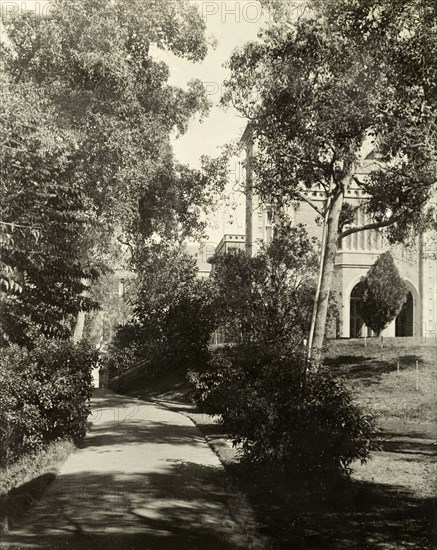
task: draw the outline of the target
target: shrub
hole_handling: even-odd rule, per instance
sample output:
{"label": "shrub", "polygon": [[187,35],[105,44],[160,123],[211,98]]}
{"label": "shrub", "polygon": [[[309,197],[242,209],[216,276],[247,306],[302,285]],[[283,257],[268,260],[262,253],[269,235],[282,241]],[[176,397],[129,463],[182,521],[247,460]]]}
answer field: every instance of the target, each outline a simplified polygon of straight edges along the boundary
{"label": "shrub", "polygon": [[194,273],[193,278],[188,280],[178,289],[167,292],[166,282],[154,290],[153,297],[151,290],[140,292],[134,308],[136,313],[135,320],[118,328],[114,337],[104,358],[104,363],[112,376],[119,374],[140,362],[148,373],[153,374],[166,370],[197,368],[206,361],[208,354],[208,343],[215,326],[215,322],[210,285],[204,281],[197,280]]}
{"label": "shrub", "polygon": [[250,342],[257,341],[286,342],[299,330],[302,340],[309,330],[315,291],[315,272],[317,264],[317,258],[314,251],[314,241],[309,238],[303,225],[294,226],[284,215],[277,222],[273,239],[268,246],[262,246],[259,252],[253,257],[240,250],[230,249],[227,253],[217,255],[213,258],[214,270],[211,279],[217,294],[216,307],[220,326],[229,334],[237,335],[236,341]]}
{"label": "shrub", "polygon": [[363,297],[361,314],[364,321],[377,335],[380,335],[390,322],[394,320],[401,310],[406,298],[408,290],[406,284],[402,279],[391,255],[389,251],[379,256],[375,263],[370,268],[363,282]]}
{"label": "shrub", "polygon": [[41,390],[37,396],[37,402],[47,423],[47,428],[43,438],[47,441],[68,437],[76,442],[85,436],[87,424],[87,418],[90,412],[89,400],[92,393],[92,377],[91,372],[98,360],[98,352],[83,341],[78,344],[49,340],[43,340],[40,345],[31,352],[31,366],[23,373],[41,385]]}
{"label": "shrub", "polygon": [[43,444],[43,434],[47,425],[38,406],[32,403],[27,403],[28,393],[24,377],[8,370],[0,372],[0,438],[1,442],[0,453],[0,466],[4,466],[15,460],[24,453],[38,450]]}
{"label": "shrub", "polygon": [[68,438],[76,442],[86,434],[87,420],[90,410],[89,401],[92,391],[92,382],[91,371],[97,362],[98,356],[97,352],[85,343],[75,344],[70,342],[40,339],[32,351],[24,350],[14,346],[0,350],[0,433],[3,444],[0,453],[0,464],[6,464],[13,461],[26,452],[35,451],[48,442],[63,438]]}
{"label": "shrub", "polygon": [[369,455],[374,427],[374,419],[355,404],[350,393],[340,382],[335,380],[324,370],[305,374],[305,362],[304,351],[293,346],[283,347],[252,345],[239,345],[216,352],[204,372],[191,373],[190,378],[195,387],[196,401],[202,411],[219,416],[224,427],[241,450],[245,459],[254,463],[270,464],[295,471],[321,475],[331,472],[348,473],[351,462],[356,459],[365,461]]}
{"label": "shrub", "polygon": [[102,367],[108,370],[110,377],[115,376],[135,365],[143,357],[142,346],[144,339],[144,332],[137,322],[130,322],[123,325],[119,325],[116,329],[114,336],[109,345],[108,352],[102,356]]}

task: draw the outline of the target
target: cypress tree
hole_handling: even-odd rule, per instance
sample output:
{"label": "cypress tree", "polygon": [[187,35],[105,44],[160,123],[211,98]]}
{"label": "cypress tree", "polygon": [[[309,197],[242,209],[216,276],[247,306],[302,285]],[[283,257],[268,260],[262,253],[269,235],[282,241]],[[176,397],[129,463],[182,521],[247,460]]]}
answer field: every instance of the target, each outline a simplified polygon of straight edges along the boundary
{"label": "cypress tree", "polygon": [[390,322],[394,320],[401,310],[402,306],[405,301],[408,290],[406,285],[401,277],[392,257],[389,251],[381,254],[369,270],[363,282],[364,287],[363,296],[362,317],[365,323],[378,335],[385,329]]}

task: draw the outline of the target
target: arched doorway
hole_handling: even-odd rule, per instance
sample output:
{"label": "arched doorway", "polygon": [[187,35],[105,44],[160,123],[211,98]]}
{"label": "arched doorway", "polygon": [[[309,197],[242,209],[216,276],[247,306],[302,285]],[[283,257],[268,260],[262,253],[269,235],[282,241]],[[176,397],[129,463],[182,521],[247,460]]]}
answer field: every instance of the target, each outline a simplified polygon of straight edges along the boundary
{"label": "arched doorway", "polygon": [[395,334],[396,337],[406,337],[413,336],[414,318],[414,304],[412,292],[408,292],[405,303],[403,305],[401,310],[396,319]]}
{"label": "arched doorway", "polygon": [[362,306],[362,300],[364,288],[363,284],[364,283],[360,282],[355,285],[351,292],[350,299],[350,333],[349,331],[350,338],[357,338],[369,335],[368,334],[368,331],[361,316]]}

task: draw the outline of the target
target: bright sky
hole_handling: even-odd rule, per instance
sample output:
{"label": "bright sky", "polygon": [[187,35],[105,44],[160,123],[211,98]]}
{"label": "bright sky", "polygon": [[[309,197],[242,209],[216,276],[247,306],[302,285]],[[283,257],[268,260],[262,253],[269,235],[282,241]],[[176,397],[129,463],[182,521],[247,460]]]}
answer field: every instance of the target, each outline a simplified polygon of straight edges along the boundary
{"label": "bright sky", "polygon": [[[207,35],[214,37],[217,43],[215,48],[210,47],[208,54],[204,61],[196,64],[183,60],[169,53],[158,54],[170,67],[172,84],[184,87],[189,80],[195,78],[200,79],[206,87],[210,99],[213,105],[209,115],[202,123],[197,120],[191,122],[187,133],[173,142],[174,152],[178,160],[195,168],[199,168],[201,155],[218,156],[223,145],[241,137],[247,122],[231,106],[225,110],[219,105],[222,93],[223,83],[229,72],[224,66],[234,49],[239,47],[250,41],[255,40],[265,17],[258,0],[229,0],[223,1],[193,0],[198,6],[207,26]],[[207,241],[216,245],[225,233],[244,234],[244,198],[241,192],[232,193],[232,188],[241,177],[241,168],[236,159],[231,168],[231,180],[229,184],[229,194],[225,204],[221,204],[216,212],[209,216]]]}
{"label": "bright sky", "polygon": [[188,133],[174,142],[175,155],[181,161],[197,169],[200,165],[200,155],[205,154],[217,157],[219,152],[218,147],[232,140],[240,137],[247,122],[231,107],[225,111],[219,106],[222,90],[222,83],[227,78],[228,70],[223,67],[234,49],[256,38],[263,19],[263,15],[260,4],[255,0],[228,0],[224,1],[194,0],[197,5],[207,25],[207,34],[217,39],[217,48],[211,48],[205,60],[201,63],[194,64],[166,53],[159,56],[169,65],[171,72],[171,83],[184,87],[190,79],[196,78],[204,82],[210,99],[213,104],[209,117],[201,123],[197,121],[192,121]]}

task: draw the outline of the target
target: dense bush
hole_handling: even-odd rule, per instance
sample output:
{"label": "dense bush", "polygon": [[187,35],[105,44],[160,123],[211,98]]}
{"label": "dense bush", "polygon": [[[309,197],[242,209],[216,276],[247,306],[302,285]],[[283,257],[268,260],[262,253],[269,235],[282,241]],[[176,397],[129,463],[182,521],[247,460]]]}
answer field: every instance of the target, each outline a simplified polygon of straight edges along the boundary
{"label": "dense bush", "polygon": [[204,412],[220,416],[222,424],[242,451],[245,459],[255,463],[265,463],[315,475],[330,472],[348,473],[351,462],[356,459],[366,460],[369,455],[374,427],[373,418],[362,411],[353,401],[351,394],[340,382],[335,380],[324,370],[305,373],[305,353],[293,344],[288,347],[249,344],[230,347],[216,352],[204,371],[191,373],[190,378],[195,387],[195,394],[198,405]]}
{"label": "dense bush", "polygon": [[143,354],[144,332],[138,323],[132,321],[116,327],[114,335],[110,343],[106,354],[102,355],[102,367],[108,370],[110,377],[115,376],[135,365],[141,358]]}
{"label": "dense bush", "polygon": [[0,454],[0,464],[4,465],[16,459],[25,452],[34,451],[50,441],[62,438],[69,438],[77,442],[86,434],[87,418],[90,412],[89,401],[92,391],[92,381],[91,372],[98,359],[97,352],[85,343],[75,344],[71,342],[40,339],[31,352],[14,346],[0,350],[0,436],[2,443]]}
{"label": "dense bush", "polygon": [[303,225],[294,225],[284,216],[277,221],[272,242],[267,246],[262,246],[258,253],[253,257],[240,250],[231,249],[225,254],[218,255],[213,258],[214,270],[211,278],[217,294],[216,309],[219,322],[227,334],[238,335],[235,341],[252,342],[257,341],[288,342],[298,331],[303,339],[309,331],[315,291],[315,275],[317,264],[317,257],[314,251],[315,240],[310,239]]}
{"label": "dense bush", "polygon": [[139,267],[137,295],[133,301],[133,320],[125,325],[119,327],[110,344],[104,363],[113,375],[128,369],[136,363],[141,362],[146,372],[152,374],[166,370],[197,368],[207,359],[209,339],[215,327],[215,317],[213,299],[213,290],[208,282],[198,278],[194,259],[181,247],[167,242],[159,242],[143,248],[141,257],[136,259]]}

